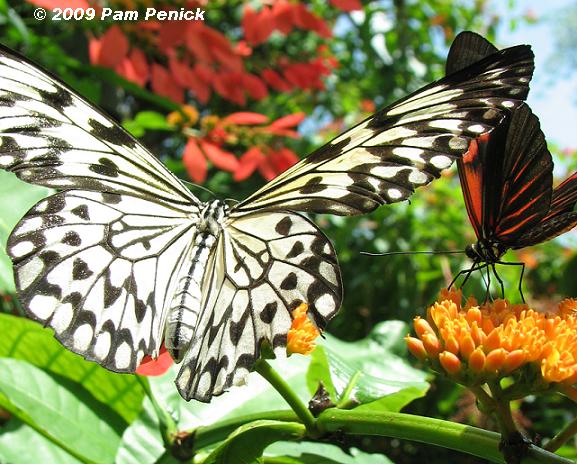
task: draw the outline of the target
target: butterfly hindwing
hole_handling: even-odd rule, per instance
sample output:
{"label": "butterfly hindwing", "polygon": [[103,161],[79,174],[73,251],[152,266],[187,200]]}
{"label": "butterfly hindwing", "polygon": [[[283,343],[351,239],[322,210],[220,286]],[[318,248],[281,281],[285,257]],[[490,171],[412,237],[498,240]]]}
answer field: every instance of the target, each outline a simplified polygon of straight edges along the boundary
{"label": "butterfly hindwing", "polygon": [[339,308],[342,295],[342,289],[336,254],[329,240],[310,221],[295,213],[254,213],[233,219],[220,237],[208,268],[212,271],[206,275],[203,287],[207,289],[200,316],[200,328],[184,358],[177,380],[177,385],[183,397],[205,400],[231,386],[241,382],[259,356],[261,342],[269,343],[278,357],[286,356],[286,337],[291,325],[291,311],[302,302],[308,302],[308,313],[319,328],[323,328]]}
{"label": "butterfly hindwing", "polygon": [[[15,279],[21,302],[32,317],[54,329],[56,337],[68,348],[115,371],[133,372],[144,355],[157,355],[162,341],[164,317],[180,272],[183,258],[192,241],[194,224],[165,206],[129,196],[70,190],[46,198],[33,207],[15,228],[9,239],[8,251],[14,261]],[[155,224],[144,230],[140,225],[144,224]]]}

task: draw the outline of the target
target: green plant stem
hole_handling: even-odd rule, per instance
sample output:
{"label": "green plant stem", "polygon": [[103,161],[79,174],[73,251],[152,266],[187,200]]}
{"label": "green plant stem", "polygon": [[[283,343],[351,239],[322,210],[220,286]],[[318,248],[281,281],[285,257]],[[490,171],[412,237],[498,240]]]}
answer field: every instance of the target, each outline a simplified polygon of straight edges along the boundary
{"label": "green plant stem", "polygon": [[142,387],[147,397],[151,402],[159,421],[161,433],[165,446],[169,447],[173,445],[175,440],[178,429],[174,420],[165,408],[162,407],[157,401],[152,392],[147,378],[139,375],[135,376]]}
{"label": "green plant stem", "polygon": [[551,452],[555,452],[557,450],[574,435],[577,434],[577,419],[574,419],[550,440],[546,444],[543,448]]}
{"label": "green plant stem", "polygon": [[201,426],[194,430],[194,449],[198,450],[223,440],[235,430],[242,425],[259,420],[273,420],[290,422],[294,422],[299,419],[293,410],[280,410],[241,416],[231,419],[223,421],[207,426]]}
{"label": "green plant stem", "polygon": [[260,358],[255,365],[255,371],[265,378],[282,396],[305,426],[307,430],[308,435],[312,437],[317,437],[318,435],[315,418],[305,405],[291,388],[285,381],[270,365],[266,360]]}
{"label": "green plant stem", "polygon": [[[332,408],[321,413],[317,419],[317,428],[324,433],[332,433],[341,432],[354,435],[376,435],[416,441],[435,445],[459,451],[480,457],[495,463],[505,463],[504,458],[499,450],[500,434],[473,427],[442,420],[399,413],[373,411],[369,412],[358,412],[354,410],[340,410]],[[562,464],[575,464],[570,460],[566,459],[539,448],[531,445],[522,464]]]}
{"label": "green plant stem", "polygon": [[506,438],[506,439],[516,433],[519,433],[516,425],[513,419],[510,406],[510,401],[504,397],[502,389],[498,383],[488,383],[491,392],[495,406],[495,415],[499,424],[502,436]]}

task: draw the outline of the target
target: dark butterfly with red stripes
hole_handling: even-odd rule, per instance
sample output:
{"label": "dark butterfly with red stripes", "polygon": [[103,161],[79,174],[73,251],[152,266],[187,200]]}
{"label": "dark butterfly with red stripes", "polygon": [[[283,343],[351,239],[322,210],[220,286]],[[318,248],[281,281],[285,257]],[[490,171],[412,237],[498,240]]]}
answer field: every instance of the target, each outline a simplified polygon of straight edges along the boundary
{"label": "dark butterfly with red stripes", "polygon": [[[577,202],[577,172],[554,189],[552,185],[553,179],[553,162],[537,118],[525,103],[515,110],[510,118],[490,133],[482,135],[472,142],[467,153],[456,161],[468,215],[477,237],[477,243],[470,245],[466,248],[466,255],[473,260],[473,266],[464,272],[468,276],[473,270],[491,267],[494,275],[502,283],[495,271],[494,264],[525,264],[504,262],[501,259],[507,250],[524,248],[552,239],[577,225],[577,214],[574,210]],[[460,34],[455,41],[447,60],[446,71],[452,73],[497,51],[492,44],[477,34],[468,32]]]}

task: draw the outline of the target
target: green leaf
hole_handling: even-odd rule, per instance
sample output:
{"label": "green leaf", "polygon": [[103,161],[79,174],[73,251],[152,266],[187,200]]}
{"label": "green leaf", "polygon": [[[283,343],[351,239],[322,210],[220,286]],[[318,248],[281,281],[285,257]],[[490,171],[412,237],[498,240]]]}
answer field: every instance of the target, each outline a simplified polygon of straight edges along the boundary
{"label": "green leaf", "polygon": [[320,382],[321,382],[327,390],[333,402],[337,402],[337,396],[330,372],[329,360],[324,349],[321,347],[316,349],[315,349],[311,355],[311,361],[306,376],[308,388],[312,395],[316,392]]}
{"label": "green leaf", "polygon": [[264,455],[268,457],[273,457],[280,456],[297,458],[299,463],[308,464],[392,464],[392,461],[383,455],[365,453],[355,448],[351,448],[348,454],[336,445],[313,442],[302,442],[298,443],[290,442],[277,442],[266,448]]}
{"label": "green leaf", "polygon": [[[425,395],[429,385],[424,381],[426,374],[411,367],[401,355],[407,351],[402,337],[408,332],[407,325],[399,321],[388,321],[376,325],[368,337],[356,342],[344,342],[328,334],[317,349],[325,352],[328,360],[332,381],[341,401],[351,407],[351,403],[364,404],[371,403],[371,408],[392,411],[398,411],[412,400]],[[320,353],[316,359],[322,359]]]}
{"label": "green leaf", "polygon": [[73,382],[77,382],[96,399],[117,413],[126,422],[131,422],[141,410],[144,393],[135,376],[127,374],[119,374],[109,371],[93,362],[86,361],[80,356],[64,348],[53,336],[51,330],[44,328],[39,324],[24,318],[4,314],[0,314],[0,331],[3,335],[0,339],[0,358],[7,357],[24,360],[53,374],[60,376]]}
{"label": "green leaf", "polygon": [[170,131],[174,128],[166,121],[165,115],[152,111],[144,111],[137,113],[134,119],[124,121],[123,126],[136,137],[141,137],[148,130],[161,130]]}
{"label": "green leaf", "polygon": [[4,358],[0,360],[0,390],[9,400],[8,404],[5,398],[0,398],[2,406],[21,419],[25,417],[26,422],[43,432],[63,449],[68,449],[88,461],[96,463],[113,463],[121,436],[107,421],[100,417],[101,410],[91,409],[78,395],[78,389],[74,390],[65,387],[43,371],[24,361]]}
{"label": "green leaf", "polygon": [[37,202],[50,194],[50,190],[43,187],[32,186],[21,181],[13,174],[5,171],[0,171],[0,198],[2,198],[0,205],[0,293],[15,293],[11,261],[6,252],[6,245],[9,235],[14,227],[23,215]]}
{"label": "green leaf", "polygon": [[205,459],[204,464],[252,464],[257,462],[257,459],[261,457],[265,448],[272,443],[282,440],[294,440],[301,439],[305,434],[305,429],[304,425],[297,423],[273,421],[269,420],[259,420],[240,427],[234,432]]}
{"label": "green leaf", "polygon": [[150,401],[146,398],[141,412],[134,422],[124,431],[115,461],[115,464],[155,464],[165,452],[165,450],[159,428],[158,418]]}
{"label": "green leaf", "polygon": [[82,462],[67,452],[56,446],[52,442],[30,427],[14,417],[7,424],[2,427],[0,435],[0,462],[14,464],[47,463],[70,464],[78,464]]}

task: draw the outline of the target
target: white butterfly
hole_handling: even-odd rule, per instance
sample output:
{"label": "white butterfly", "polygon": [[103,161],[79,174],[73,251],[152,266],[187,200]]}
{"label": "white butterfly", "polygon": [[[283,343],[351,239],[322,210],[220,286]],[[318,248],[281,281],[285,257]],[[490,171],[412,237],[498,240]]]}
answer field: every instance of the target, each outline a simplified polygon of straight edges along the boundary
{"label": "white butterfly", "polygon": [[222,201],[200,202],[181,182],[129,134],[55,78],[7,48],[0,48],[0,166],[28,182],[61,190],[36,204],[14,229],[8,242],[19,298],[31,317],[53,328],[56,336],[67,348],[116,372],[134,372],[145,355],[157,356],[163,341],[177,362],[183,364],[175,381],[182,397],[208,401],[231,386],[242,383],[258,357],[262,341],[269,342],[277,356],[285,356],[287,333],[291,324],[291,310],[303,302],[309,305],[309,316],[321,330],[341,306],[342,286],[335,250],[322,232],[297,211],[349,215],[370,212],[381,204],[406,200],[416,187],[425,185],[466,151],[472,138],[491,130],[526,97],[533,68],[533,54],[526,45],[500,51],[463,70],[427,86],[383,110],[331,141],[240,203],[230,207]]}

